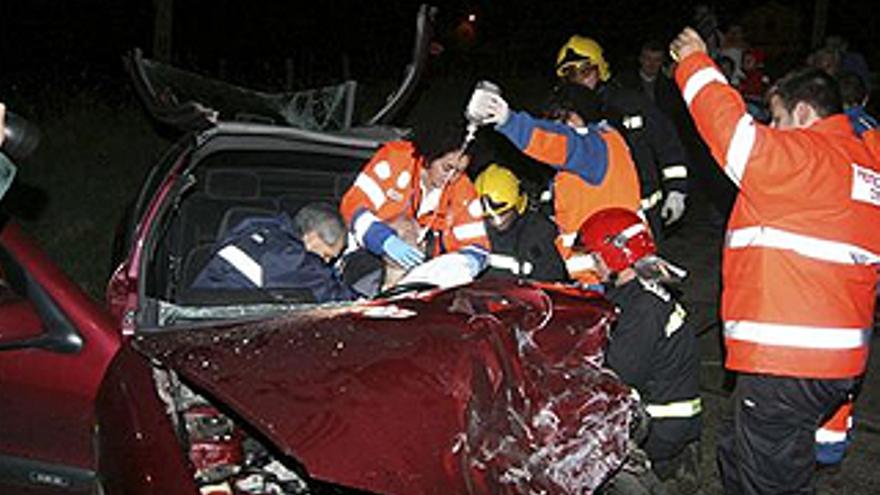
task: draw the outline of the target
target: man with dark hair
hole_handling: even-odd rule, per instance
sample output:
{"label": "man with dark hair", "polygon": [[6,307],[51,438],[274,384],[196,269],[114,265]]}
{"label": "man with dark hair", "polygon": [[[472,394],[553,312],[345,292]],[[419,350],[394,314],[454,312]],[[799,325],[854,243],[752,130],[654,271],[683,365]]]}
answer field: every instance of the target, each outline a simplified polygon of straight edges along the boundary
{"label": "man with dark hair", "polygon": [[718,457],[725,493],[811,493],[814,488],[814,434],[822,422],[849,397],[866,368],[875,303],[876,266],[880,257],[880,169],[878,161],[855,134],[842,110],[838,86],[831,76],[817,69],[801,69],[781,79],[771,91],[770,106],[773,117],[771,127],[758,124],[747,112],[741,95],[731,86],[706,53],[706,45],[695,31],[687,27],[671,44],[670,51],[679,62],[675,76],[697,127],[718,162],[740,190],[728,223],[724,249],[722,311],[727,368],[739,373],[732,396],[733,415],[722,426]]}
{"label": "man with dark hair", "polygon": [[354,295],[339,279],[329,263],[340,254],[345,246],[346,236],[345,226],[336,208],[326,203],[312,203],[303,206],[292,219],[288,211],[269,216],[257,216],[244,219],[217,242],[209,261],[196,278],[192,287],[196,289],[216,289],[225,290],[256,289],[270,291],[274,289],[304,289],[315,302],[322,302],[354,299]]}
{"label": "man with dark hair", "polygon": [[854,130],[862,139],[875,155],[880,157],[880,125],[874,117],[867,112],[866,107],[869,97],[869,93],[862,79],[858,74],[851,72],[842,72],[838,77],[844,111],[849,118]]}
{"label": "man with dark hair", "polygon": [[[736,191],[727,178],[715,168],[713,158],[700,137],[689,114],[679,91],[674,82],[664,69],[669,50],[658,41],[652,39],[643,42],[638,59],[638,67],[618,73],[612,81],[618,83],[624,87],[646,95],[661,112],[671,121],[686,153],[688,166],[687,174],[688,190],[692,194],[690,203],[711,205],[717,214],[710,210],[708,218],[713,219],[713,224],[722,226],[733,203]],[[732,72],[733,60],[721,54],[718,59],[730,62]],[[683,188],[670,188],[680,190],[684,192]]]}
{"label": "man with dark hair", "polygon": [[[340,210],[358,245],[378,256],[386,256],[408,271],[423,262],[428,256],[457,252],[466,257],[474,277],[485,268],[489,249],[489,243],[482,218],[483,212],[472,182],[463,172],[470,163],[470,155],[467,149],[460,149],[462,141],[462,127],[439,126],[432,134],[421,134],[416,143],[409,141],[397,141],[386,143],[361,170],[354,183],[342,199]],[[419,240],[425,242],[427,253],[402,239],[387,223],[402,216],[415,220],[420,227]]]}

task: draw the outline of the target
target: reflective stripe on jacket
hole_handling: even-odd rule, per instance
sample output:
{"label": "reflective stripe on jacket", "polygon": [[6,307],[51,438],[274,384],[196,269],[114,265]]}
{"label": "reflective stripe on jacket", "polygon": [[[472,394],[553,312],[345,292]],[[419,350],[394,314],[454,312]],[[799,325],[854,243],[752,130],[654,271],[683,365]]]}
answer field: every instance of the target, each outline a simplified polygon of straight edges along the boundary
{"label": "reflective stripe on jacket", "polygon": [[[700,436],[702,404],[699,395],[699,358],[695,328],[686,311],[664,287],[658,283],[635,278],[623,284],[606,288],[606,297],[619,308],[618,318],[611,330],[606,355],[606,364],[619,375],[623,381],[638,391],[652,420],[645,449],[653,460],[662,454],[661,450],[676,452],[682,447]],[[660,449],[662,444],[672,448]]]}
{"label": "reflective stripe on jacket", "polygon": [[412,143],[401,141],[386,143],[362,169],[351,188],[343,196],[340,209],[357,242],[380,255],[382,243],[393,232],[385,223],[402,216],[416,219],[420,225],[432,231],[437,240],[432,255],[459,250],[467,246],[473,246],[484,252],[490,248],[482,217],[482,208],[473,185],[468,177],[462,174],[444,189],[439,199],[428,197],[427,201],[436,201],[435,205],[424,205],[420,183],[424,159],[418,156]]}
{"label": "reflective stripe on jacket", "polygon": [[488,224],[487,229],[493,252],[489,255],[489,269],[485,275],[491,277],[521,277],[544,281],[567,281],[567,272],[563,261],[554,244],[558,229],[544,214],[527,208],[506,231],[501,231]]}
{"label": "reflective stripe on jacket", "polygon": [[723,265],[722,317],[725,323],[726,365],[732,370],[788,376],[831,379],[857,376],[864,372],[874,309],[876,273],[873,264],[880,261],[880,170],[875,158],[853,132],[845,114],[829,116],[804,129],[780,130],[754,123],[742,99],[706,54],[693,54],[679,64],[675,75],[697,126],[719,165],[741,190],[728,223]]}
{"label": "reflective stripe on jacket", "polygon": [[844,442],[847,440],[847,435],[853,424],[852,414],[853,408],[853,401],[847,401],[839,407],[835,412],[815,433],[815,439],[817,443],[826,444]]}
{"label": "reflective stripe on jacket", "polygon": [[665,193],[672,191],[687,193],[688,168],[685,150],[674,123],[648,96],[641,91],[623,86],[615,79],[599,87],[598,93],[602,103],[601,109],[602,115],[624,138],[628,146],[637,171],[641,185],[642,208],[656,241],[663,238],[663,220],[660,213],[660,206]]}
{"label": "reflective stripe on jacket", "polygon": [[604,208],[621,207],[637,212],[640,208],[640,186],[638,176],[627,146],[621,135],[611,127],[591,125],[587,128],[577,130],[569,126],[550,121],[535,119],[523,113],[513,112],[505,125],[497,128],[526,154],[559,170],[553,180],[554,218],[559,230],[556,246],[565,263],[571,277],[585,283],[597,283],[591,257],[577,254],[572,250],[579,227],[590,215]]}
{"label": "reflective stripe on jacket", "polygon": [[308,291],[316,302],[351,300],[356,296],[339,279],[334,270],[318,256],[308,251],[296,235],[290,217],[284,213],[273,216],[258,216],[244,219],[215,244],[213,254],[192,284],[194,289],[243,290],[302,289]]}

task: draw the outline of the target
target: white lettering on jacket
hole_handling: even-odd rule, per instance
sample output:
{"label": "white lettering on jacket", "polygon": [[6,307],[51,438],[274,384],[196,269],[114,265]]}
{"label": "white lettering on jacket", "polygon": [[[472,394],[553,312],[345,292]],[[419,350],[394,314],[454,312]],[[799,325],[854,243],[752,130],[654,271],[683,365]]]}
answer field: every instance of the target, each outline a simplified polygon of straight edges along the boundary
{"label": "white lettering on jacket", "polygon": [[880,206],[880,173],[854,163],[852,165],[853,175],[851,195],[851,199],[868,203],[876,206]]}

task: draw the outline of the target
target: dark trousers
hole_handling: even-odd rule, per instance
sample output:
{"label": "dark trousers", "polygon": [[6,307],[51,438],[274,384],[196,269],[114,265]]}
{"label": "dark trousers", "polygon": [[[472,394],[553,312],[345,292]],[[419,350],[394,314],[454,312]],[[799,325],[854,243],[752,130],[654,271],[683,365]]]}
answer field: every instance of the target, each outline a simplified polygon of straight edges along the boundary
{"label": "dark trousers", "polygon": [[846,397],[855,384],[855,379],[830,380],[808,379],[752,374],[739,374],[732,397],[732,413],[722,424],[718,446],[718,462],[725,494],[729,495],[810,494],[814,493],[815,451],[814,433],[824,417],[831,413]]}

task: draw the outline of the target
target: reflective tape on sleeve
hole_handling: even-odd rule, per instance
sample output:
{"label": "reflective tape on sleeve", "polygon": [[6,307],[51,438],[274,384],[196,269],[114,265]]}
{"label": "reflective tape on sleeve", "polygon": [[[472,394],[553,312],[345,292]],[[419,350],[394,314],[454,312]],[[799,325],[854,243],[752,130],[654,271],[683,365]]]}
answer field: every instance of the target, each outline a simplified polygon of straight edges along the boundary
{"label": "reflective tape on sleeve", "polygon": [[675,165],[671,166],[663,167],[662,174],[664,180],[681,179],[685,179],[688,175],[688,171],[686,165]]}
{"label": "reflective tape on sleeve", "polygon": [[683,98],[689,107],[696,95],[711,82],[719,82],[723,84],[728,84],[727,80],[721,72],[716,67],[706,67],[696,72],[689,77],[685,85],[683,92]]}
{"label": "reflective tape on sleeve", "polygon": [[673,402],[665,404],[648,404],[645,409],[652,418],[689,418],[699,415],[702,411],[702,405],[700,397],[693,399]]}
{"label": "reflective tape on sleeve", "polygon": [[263,287],[263,270],[259,263],[238,247],[234,245],[229,245],[219,250],[218,255],[241,273],[257,287]]}
{"label": "reflective tape on sleeve", "polygon": [[370,177],[364,173],[360,173],[356,179],[354,185],[364,192],[373,204],[374,208],[379,209],[386,202],[386,197],[378,183]]}
{"label": "reflective tape on sleeve", "polygon": [[482,220],[463,224],[453,227],[452,231],[456,238],[460,240],[467,240],[476,238],[486,236],[485,226]]}
{"label": "reflective tape on sleeve", "polygon": [[841,431],[836,431],[824,428],[818,428],[815,433],[815,439],[816,443],[829,444],[844,442],[847,440],[847,432]]}
{"label": "reflective tape on sleeve", "polygon": [[365,236],[371,225],[379,220],[373,213],[367,210],[362,210],[355,220],[352,227],[353,234],[359,245],[364,245]]}
{"label": "reflective tape on sleeve", "polygon": [[738,122],[727,149],[725,169],[726,174],[732,179],[737,186],[741,185],[742,180],[748,160],[755,142],[756,134],[757,130],[753,118],[748,114],[744,114]]}
{"label": "reflective tape on sleeve", "polygon": [[496,253],[491,253],[489,256],[489,265],[495,268],[509,271],[515,275],[520,275],[520,263],[515,257]]}

